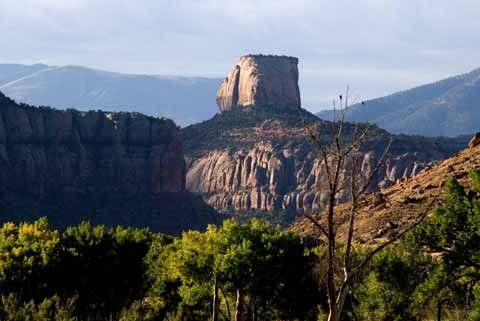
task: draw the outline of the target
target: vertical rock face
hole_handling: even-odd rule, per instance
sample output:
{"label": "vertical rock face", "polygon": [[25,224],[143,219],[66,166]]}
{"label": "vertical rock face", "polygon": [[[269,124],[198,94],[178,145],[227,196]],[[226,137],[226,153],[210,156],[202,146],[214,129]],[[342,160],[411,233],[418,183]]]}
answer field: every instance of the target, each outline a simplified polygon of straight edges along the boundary
{"label": "vertical rock face", "polygon": [[[202,194],[207,202],[222,212],[255,210],[272,211],[285,210],[295,215],[308,214],[314,213],[324,208],[328,199],[327,176],[321,160],[316,158],[314,152],[307,150],[302,151],[288,148],[274,148],[272,144],[258,143],[252,149],[233,151],[213,151],[190,163],[187,175],[187,189]],[[412,177],[427,165],[432,165],[432,159],[421,153],[414,152],[397,155],[392,155],[380,169],[372,185],[372,191],[389,186],[399,179]],[[382,151],[369,150],[363,153],[361,163],[364,180],[374,169]],[[347,190],[342,190],[339,196],[341,200],[347,200]]]}
{"label": "vertical rock face", "polygon": [[[320,120],[304,110],[302,117],[298,110],[259,107],[237,108],[227,113],[221,113],[209,121],[187,127],[183,131],[187,160],[187,189],[201,196],[211,205],[221,212],[230,213],[262,215],[267,211],[269,216],[289,220],[307,213],[311,214],[324,210],[328,197],[328,177],[317,147],[308,140],[306,126],[316,129],[316,136],[327,147],[331,142],[332,123]],[[441,138],[426,138],[414,136],[395,136],[374,126],[370,129],[360,150],[361,179],[365,181],[374,172],[378,161],[393,137],[393,142],[384,164],[378,170],[370,186],[372,191],[377,191],[388,187],[398,180],[406,180],[414,176],[422,169],[457,152],[467,144],[468,139],[461,137],[457,139]],[[355,133],[365,129],[366,124],[357,125],[344,123],[342,141],[348,142]],[[347,189],[340,189],[339,199],[344,202],[348,196]],[[347,160],[341,173],[349,173],[351,159]],[[340,176],[342,182],[348,181],[345,177]]]}
{"label": "vertical rock face", "polygon": [[298,69],[298,59],[293,57],[264,55],[247,55],[240,58],[232,72],[226,78],[220,87],[217,93],[217,103],[221,111],[227,111],[236,107],[256,105],[261,106],[286,107],[298,107],[301,105],[300,94],[298,83],[299,76]]}
{"label": "vertical rock face", "polygon": [[0,209],[3,215],[2,220],[23,220],[45,215],[56,225],[68,225],[88,218],[97,223],[143,225],[167,232],[176,232],[184,226],[188,228],[188,222],[179,222],[179,217],[175,217],[176,208],[182,208],[181,201],[189,202],[189,195],[185,190],[185,165],[180,131],[171,120],[149,117],[135,113],[81,112],[74,110],[61,111],[48,108],[38,108],[17,104],[0,94]]}

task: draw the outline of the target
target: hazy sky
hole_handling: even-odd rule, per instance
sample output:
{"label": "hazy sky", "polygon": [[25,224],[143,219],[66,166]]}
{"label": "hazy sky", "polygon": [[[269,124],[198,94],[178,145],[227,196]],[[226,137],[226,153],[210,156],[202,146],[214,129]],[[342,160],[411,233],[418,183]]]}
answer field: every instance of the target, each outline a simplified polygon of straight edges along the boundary
{"label": "hazy sky", "polygon": [[220,0],[18,0],[0,0],[0,62],[34,63],[41,62],[54,65],[76,64],[120,72],[162,74],[193,75],[224,77],[231,69],[239,56],[248,53],[285,54],[299,57],[302,95],[304,106],[314,110],[324,105],[348,84],[360,99],[375,97],[480,67],[480,0]]}

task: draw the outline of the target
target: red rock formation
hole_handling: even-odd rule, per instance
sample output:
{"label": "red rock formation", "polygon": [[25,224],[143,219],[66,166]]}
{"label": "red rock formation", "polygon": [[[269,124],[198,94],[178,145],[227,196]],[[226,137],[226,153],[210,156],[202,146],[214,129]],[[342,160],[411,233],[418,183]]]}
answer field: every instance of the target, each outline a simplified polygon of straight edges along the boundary
{"label": "red rock formation", "polygon": [[[193,161],[188,165],[187,180],[187,188],[191,191],[204,195],[205,200],[220,211],[227,212],[232,209],[237,211],[260,210],[270,211],[275,210],[287,210],[297,214],[316,212],[324,208],[327,197],[326,192],[326,174],[323,167],[313,151],[300,150],[293,148],[275,148],[269,143],[259,143],[249,149],[212,151]],[[400,155],[392,155],[383,167],[372,186],[373,190],[391,185],[397,180],[414,176],[421,169],[431,162],[419,153],[412,152]],[[371,150],[363,153],[362,171],[366,177],[373,171],[377,160],[382,151]],[[339,196],[342,200],[347,198],[346,192]]]}
{"label": "red rock formation", "polygon": [[288,107],[297,107],[301,106],[298,82],[299,75],[298,70],[298,59],[293,57],[264,55],[249,55],[240,57],[240,58],[233,70],[226,78],[217,93],[217,103],[221,111],[231,110],[236,107],[256,105],[261,106]]}

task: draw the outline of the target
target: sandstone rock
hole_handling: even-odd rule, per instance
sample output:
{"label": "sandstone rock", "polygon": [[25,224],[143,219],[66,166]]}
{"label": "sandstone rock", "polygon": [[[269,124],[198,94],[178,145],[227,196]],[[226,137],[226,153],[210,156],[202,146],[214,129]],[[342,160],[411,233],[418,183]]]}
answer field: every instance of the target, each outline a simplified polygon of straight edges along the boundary
{"label": "sandstone rock", "polygon": [[[213,211],[200,200],[191,196],[185,189],[185,164],[180,131],[171,120],[148,117],[134,113],[81,112],[73,110],[61,111],[48,108],[38,108],[18,105],[0,93],[0,210],[3,220],[25,220],[47,215],[52,223],[61,226],[77,223],[88,218],[95,223],[102,223],[110,225],[122,224],[148,226],[155,230],[171,233],[178,233],[184,228],[201,228],[211,221]],[[198,204],[202,211],[195,209]]]}
{"label": "sandstone rock", "polygon": [[468,148],[472,148],[478,146],[480,143],[480,133],[476,133],[471,139],[469,142],[468,147]]}
{"label": "sandstone rock", "polygon": [[[324,168],[311,150],[305,156],[300,156],[303,152],[293,149],[287,151],[275,149],[271,144],[257,143],[252,149],[235,151],[227,150],[217,150],[206,154],[190,162],[187,170],[186,185],[188,190],[203,195],[207,202],[221,212],[227,212],[233,209],[238,211],[259,210],[271,211],[280,210],[286,210],[298,215],[318,212],[324,208],[327,200],[327,178]],[[408,160],[419,158],[407,153],[400,157],[393,157],[387,160],[388,165],[382,167],[372,185],[373,190],[378,190],[380,185],[385,185],[385,181],[394,181],[406,175],[410,176],[413,172],[413,167],[422,168],[422,161],[413,162]],[[362,165],[364,178],[375,169],[377,156],[371,150],[363,155]],[[385,203],[383,194],[377,193],[378,195],[374,201],[375,207]],[[345,200],[349,197],[345,188],[340,195],[340,200]]]}
{"label": "sandstone rock", "polygon": [[226,111],[237,107],[254,105],[261,106],[288,107],[298,107],[301,105],[298,81],[299,76],[298,71],[298,59],[293,57],[264,55],[248,55],[241,57],[232,71],[226,78],[217,93],[217,103],[221,111]]}
{"label": "sandstone rock", "polygon": [[373,206],[376,207],[380,206],[381,205],[385,204],[386,200],[385,201],[385,196],[380,192],[376,192],[378,193],[374,193],[373,198]]}
{"label": "sandstone rock", "polygon": [[[324,144],[328,144],[333,123],[319,119],[300,107],[300,98],[298,86],[298,60],[289,56],[243,56],[218,90],[217,102],[222,112],[210,120],[183,129],[188,163],[186,182],[188,190],[199,194],[211,205],[221,212],[247,212],[258,211],[288,212],[290,218],[323,211],[327,200],[327,175],[318,151],[308,140],[306,126],[313,127]],[[437,161],[446,158],[463,147],[453,141],[444,140],[442,147],[432,138],[394,136],[394,143],[384,164],[375,175],[367,191],[377,191],[401,180],[403,185],[409,185],[409,179]],[[374,125],[360,151],[361,180],[365,181],[375,170],[376,165],[388,143],[390,134]],[[355,126],[346,122],[342,132],[346,140],[354,134]],[[338,200],[342,203],[349,198],[346,189],[340,189]],[[342,170],[340,180],[345,182],[348,170]],[[346,159],[345,169],[351,168],[351,160]]]}

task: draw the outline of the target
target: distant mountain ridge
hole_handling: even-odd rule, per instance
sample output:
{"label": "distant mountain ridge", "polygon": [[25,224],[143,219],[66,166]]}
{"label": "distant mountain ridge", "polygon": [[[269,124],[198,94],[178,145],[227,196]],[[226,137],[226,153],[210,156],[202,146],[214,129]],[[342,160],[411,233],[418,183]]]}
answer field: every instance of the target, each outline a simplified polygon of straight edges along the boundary
{"label": "distant mountain ridge", "polygon": [[[471,134],[480,130],[480,68],[471,72],[407,90],[383,97],[366,101],[364,105],[358,104],[351,106],[346,115],[346,121],[373,122],[382,128],[396,134],[401,133],[428,136],[452,136]],[[317,114],[321,119],[332,120],[333,112],[329,110]]]}
{"label": "distant mountain ridge", "polygon": [[88,68],[80,66],[50,66],[42,64],[29,65],[13,64],[0,64],[0,90],[7,95],[18,102],[36,105],[43,105],[58,108],[75,108],[81,110],[99,109],[115,111],[138,112],[153,116],[166,117],[175,121],[177,125],[184,126],[211,118],[217,111],[215,100],[215,93],[223,79],[196,77],[187,77],[164,75],[140,75],[116,73]]}

